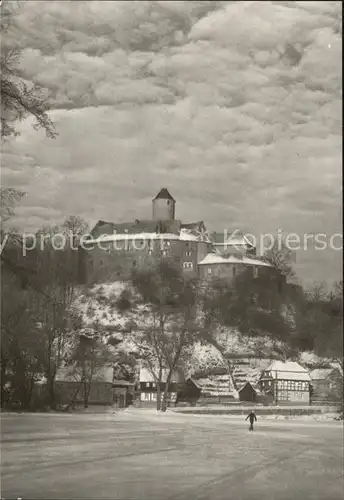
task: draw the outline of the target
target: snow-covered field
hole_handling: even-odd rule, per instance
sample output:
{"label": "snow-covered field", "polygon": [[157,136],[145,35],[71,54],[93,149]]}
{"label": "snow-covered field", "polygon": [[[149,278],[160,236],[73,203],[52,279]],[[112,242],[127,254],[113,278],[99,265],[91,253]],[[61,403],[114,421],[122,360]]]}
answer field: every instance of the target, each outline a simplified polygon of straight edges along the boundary
{"label": "snow-covered field", "polygon": [[143,410],[118,412],[114,415],[1,415],[2,459],[1,492],[3,498],[80,500],[106,499],[159,500],[163,499],[196,500],[258,500],[262,499],[285,500],[340,500],[344,489],[342,469],[343,453],[342,441],[343,433],[341,423],[276,421],[259,420],[253,433],[248,431],[248,426],[244,419],[234,419],[223,417],[165,414]]}

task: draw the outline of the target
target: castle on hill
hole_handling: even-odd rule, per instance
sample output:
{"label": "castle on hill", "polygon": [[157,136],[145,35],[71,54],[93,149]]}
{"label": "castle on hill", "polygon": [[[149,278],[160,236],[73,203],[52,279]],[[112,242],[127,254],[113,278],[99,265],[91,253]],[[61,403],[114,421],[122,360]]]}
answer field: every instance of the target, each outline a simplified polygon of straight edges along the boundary
{"label": "castle on hill", "polygon": [[210,279],[216,277],[234,278],[237,274],[248,268],[256,275],[263,269],[272,268],[270,264],[256,257],[256,249],[253,245],[244,235],[237,232],[225,233],[208,232],[203,221],[185,223],[175,218],[176,206],[175,200],[166,188],[162,188],[152,201],[152,219],[148,220],[137,219],[131,222],[121,223],[107,222],[100,219],[91,231],[91,236],[80,250],[80,261],[82,281],[86,283],[102,282],[128,279],[135,268],[140,268],[162,258],[170,258],[180,265],[181,269],[190,276],[205,279]]}

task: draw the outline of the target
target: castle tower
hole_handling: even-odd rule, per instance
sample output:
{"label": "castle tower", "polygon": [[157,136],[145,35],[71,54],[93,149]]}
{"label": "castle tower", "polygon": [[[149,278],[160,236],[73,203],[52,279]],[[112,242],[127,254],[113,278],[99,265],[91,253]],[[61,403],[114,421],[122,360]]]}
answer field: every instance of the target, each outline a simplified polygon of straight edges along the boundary
{"label": "castle tower", "polygon": [[175,214],[175,203],[176,203],[174,199],[166,188],[162,188],[152,202],[153,216],[153,220],[174,220]]}

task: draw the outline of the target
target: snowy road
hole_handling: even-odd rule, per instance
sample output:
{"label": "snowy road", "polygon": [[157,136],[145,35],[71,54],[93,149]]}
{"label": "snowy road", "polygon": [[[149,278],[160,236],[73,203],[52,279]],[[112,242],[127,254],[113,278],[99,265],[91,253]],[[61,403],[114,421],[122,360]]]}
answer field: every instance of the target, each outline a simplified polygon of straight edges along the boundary
{"label": "snowy road", "polygon": [[223,500],[287,500],[291,499],[310,500],[342,500],[344,487],[342,472],[343,460],[342,425],[336,422],[329,424],[300,422],[260,421],[254,433],[249,433],[245,422],[241,419],[221,417],[171,414],[159,415],[143,410],[101,415],[1,415],[2,459],[1,490],[2,498],[43,499],[118,499],[145,500],[200,499]]}

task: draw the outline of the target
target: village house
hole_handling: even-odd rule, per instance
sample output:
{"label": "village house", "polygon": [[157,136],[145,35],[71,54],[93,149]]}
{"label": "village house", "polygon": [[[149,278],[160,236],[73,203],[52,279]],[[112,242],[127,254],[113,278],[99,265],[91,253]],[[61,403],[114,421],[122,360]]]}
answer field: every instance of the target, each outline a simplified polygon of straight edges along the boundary
{"label": "village house", "polygon": [[[72,403],[79,404],[84,403],[83,385],[81,382],[81,377],[76,375],[72,367],[61,367],[57,373],[55,383],[55,391],[58,403],[62,405],[67,405]],[[111,405],[113,402],[113,367],[105,367],[102,369],[97,371],[94,375],[89,389],[88,402],[89,405]]]}
{"label": "village house", "polygon": [[[113,378],[114,370],[110,365],[99,370],[94,374],[90,385],[87,405],[113,405],[118,408],[125,408],[134,402],[135,384],[129,382],[124,380],[117,380]],[[80,376],[76,376],[75,372],[72,367],[64,367],[57,371],[55,386],[55,391],[58,403],[63,406],[68,405],[72,403],[78,405],[84,404],[84,397],[83,386],[81,382]]]}
{"label": "village house", "polygon": [[[136,406],[145,407],[154,407],[157,403],[157,394],[158,390],[156,380],[151,372],[147,368],[139,367],[138,393],[138,397],[135,402]],[[177,395],[183,382],[183,377],[181,373],[175,372],[172,376],[167,397],[168,405],[171,406],[175,404],[177,400]],[[162,395],[164,391],[168,374],[168,370],[164,368],[162,375],[162,382],[160,387]]]}
{"label": "village house", "polygon": [[235,277],[246,269],[251,269],[253,276],[257,277],[261,269],[266,268],[272,268],[271,264],[262,260],[260,260],[242,255],[237,256],[235,255],[231,255],[225,256],[218,253],[210,253],[205,256],[205,258],[198,263],[199,271],[199,276],[202,280],[206,280],[214,278],[225,278],[231,280],[235,279]]}
{"label": "village house", "polygon": [[245,382],[242,386],[238,388],[239,399],[241,402],[260,403],[265,401],[264,395],[262,393],[258,386],[255,385],[249,382]]}
{"label": "village house", "polygon": [[303,404],[310,405],[310,385],[311,379],[308,371],[299,364],[291,361],[284,362],[280,361],[274,361],[267,369],[262,372],[259,383],[260,388],[263,394],[271,396],[272,400],[275,404]]}
{"label": "village house", "polygon": [[119,408],[125,408],[133,404],[135,396],[135,384],[127,381],[123,380],[114,379],[112,383],[113,393],[113,406]]}
{"label": "village house", "polygon": [[311,384],[311,404],[324,404],[337,403],[341,401],[343,397],[343,375],[339,368],[333,367],[321,368],[315,369],[310,372]]}
{"label": "village house", "polygon": [[178,402],[187,402],[191,404],[221,404],[235,401],[236,397],[236,393],[231,379],[226,368],[219,368],[212,370],[211,373],[199,372],[188,378],[178,396]]}

